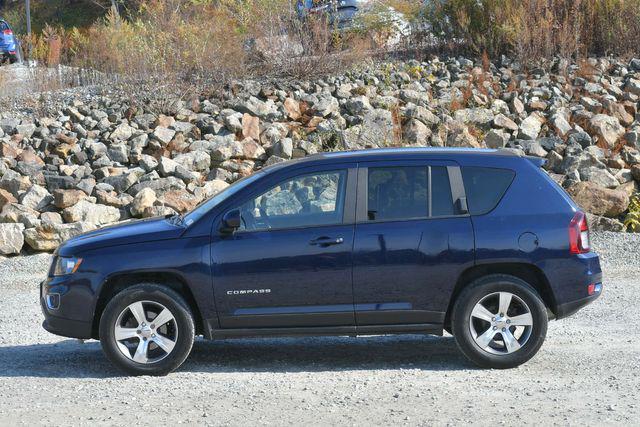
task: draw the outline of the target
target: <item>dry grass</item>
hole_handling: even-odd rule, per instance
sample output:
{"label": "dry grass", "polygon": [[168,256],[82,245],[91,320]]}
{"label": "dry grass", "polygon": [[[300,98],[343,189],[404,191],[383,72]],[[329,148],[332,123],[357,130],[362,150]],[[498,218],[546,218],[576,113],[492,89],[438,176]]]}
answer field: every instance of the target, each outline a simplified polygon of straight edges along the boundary
{"label": "dry grass", "polygon": [[485,52],[495,58],[502,54],[515,54],[522,62],[530,63],[555,56],[570,57],[613,54],[624,55],[636,53],[640,40],[640,0],[435,0],[426,8],[425,16],[443,43],[451,40],[460,39],[465,41],[465,46],[478,54]]}

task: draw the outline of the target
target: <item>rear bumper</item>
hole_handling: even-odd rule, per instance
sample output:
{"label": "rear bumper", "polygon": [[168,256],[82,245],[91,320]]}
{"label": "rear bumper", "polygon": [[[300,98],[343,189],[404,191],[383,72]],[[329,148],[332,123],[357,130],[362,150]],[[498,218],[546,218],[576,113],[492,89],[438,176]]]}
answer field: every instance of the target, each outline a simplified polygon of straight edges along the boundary
{"label": "rear bumper", "polygon": [[601,291],[593,295],[573,301],[558,305],[556,309],[556,318],[559,319],[565,318],[574,314],[581,309],[590,304],[596,300],[601,296],[602,292]]}

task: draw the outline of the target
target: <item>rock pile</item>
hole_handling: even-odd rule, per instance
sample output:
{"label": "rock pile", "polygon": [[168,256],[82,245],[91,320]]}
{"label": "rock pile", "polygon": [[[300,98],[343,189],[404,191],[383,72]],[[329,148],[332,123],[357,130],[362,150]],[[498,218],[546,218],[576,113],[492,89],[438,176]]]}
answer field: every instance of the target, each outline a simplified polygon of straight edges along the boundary
{"label": "rock pile", "polygon": [[592,59],[577,65],[557,61],[552,72],[539,69],[526,73],[507,60],[485,68],[463,57],[424,62],[380,63],[341,75],[293,83],[235,82],[225,97],[179,102],[170,114],[155,114],[150,108],[130,103],[126,94],[99,97],[87,102],[71,98],[54,117],[0,118],[0,254],[18,254],[25,245],[37,251],[52,251],[65,239],[91,229],[127,219],[157,216],[187,211],[236,180],[264,166],[328,150],[348,150],[402,145],[507,148],[548,160],[544,168],[592,215],[592,223],[599,228],[622,230],[620,220],[640,182],[640,70],[637,59],[628,64],[608,59]]}

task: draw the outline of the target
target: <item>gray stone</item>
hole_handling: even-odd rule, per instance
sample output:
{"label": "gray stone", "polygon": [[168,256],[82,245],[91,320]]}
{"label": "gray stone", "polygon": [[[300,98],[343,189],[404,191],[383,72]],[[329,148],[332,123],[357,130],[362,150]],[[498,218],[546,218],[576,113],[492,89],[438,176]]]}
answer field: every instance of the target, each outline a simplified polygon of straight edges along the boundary
{"label": "gray stone", "polygon": [[293,147],[293,141],[289,138],[284,138],[277,142],[273,147],[273,155],[286,159],[290,159],[292,157]]}
{"label": "gray stone", "polygon": [[176,169],[180,164],[175,161],[164,156],[159,159],[158,164],[158,170],[162,176],[168,176],[174,174]]}
{"label": "gray stone", "polygon": [[519,127],[518,126],[514,121],[507,117],[503,114],[499,114],[494,117],[493,124],[495,127],[503,129],[507,129],[511,131],[518,131]]}
{"label": "gray stone", "polygon": [[620,184],[618,180],[610,172],[605,169],[601,169],[596,167],[588,167],[590,168],[579,169],[580,175],[582,181],[589,181],[602,187],[609,188],[616,188]]}
{"label": "gray stone", "polygon": [[121,164],[125,164],[129,163],[129,147],[124,144],[114,144],[108,148],[108,155],[110,159]]}
{"label": "gray stone", "polygon": [[428,126],[422,122],[416,119],[411,119],[403,126],[403,139],[405,143],[412,145],[423,146],[427,146],[431,137],[432,133]]}
{"label": "gray stone", "polygon": [[589,225],[591,231],[601,231],[620,232],[624,232],[625,228],[623,223],[615,219],[609,218],[603,216],[595,215],[587,213],[587,221]]}
{"label": "gray stone", "polygon": [[140,159],[139,162],[139,166],[140,166],[147,172],[149,172],[153,170],[157,167],[158,167],[159,163],[154,157],[149,155],[143,154]]}
{"label": "gray stone", "polygon": [[134,217],[142,217],[147,209],[153,207],[157,199],[155,192],[150,188],[145,188],[138,192],[131,203],[130,209],[131,213]]}
{"label": "gray stone", "polygon": [[38,185],[34,185],[22,195],[20,199],[20,203],[24,206],[37,211],[42,212],[50,205],[53,203],[53,197],[45,188]]}
{"label": "gray stone", "polygon": [[472,124],[477,126],[481,126],[488,127],[493,123],[494,119],[494,115],[492,111],[488,109],[482,108],[473,108],[471,109],[463,109],[459,110],[454,113],[454,119],[459,122],[466,124]]}
{"label": "gray stone", "polygon": [[86,200],[81,200],[75,205],[66,209],[61,213],[67,223],[81,222],[85,222],[95,226],[99,226],[113,223],[120,220],[120,210],[114,207],[98,204],[94,204]]}
{"label": "gray stone", "polygon": [[39,213],[34,210],[16,203],[11,203],[6,205],[5,205],[0,214],[0,223],[22,223],[27,228],[33,227],[39,224],[39,218],[38,220]]}
{"label": "gray stone", "polygon": [[0,226],[0,254],[5,255],[19,254],[21,251],[24,244],[24,238],[23,233],[25,226],[20,223],[16,224],[2,223]]}
{"label": "gray stone", "polygon": [[619,122],[618,118],[602,114],[598,114],[593,117],[589,123],[594,133],[598,136],[599,140],[605,143],[608,148],[613,148],[618,141],[625,133],[625,129]]}
{"label": "gray stone", "polygon": [[131,127],[128,123],[122,123],[116,127],[114,131],[110,134],[110,139],[114,141],[126,141],[130,139],[135,129]]}
{"label": "gray stone", "polygon": [[368,98],[365,96],[357,96],[346,100],[345,107],[348,112],[353,115],[362,115],[366,111],[373,109],[370,103]]}
{"label": "gray stone", "polygon": [[139,179],[142,174],[142,170],[137,171],[133,170],[131,172],[125,173],[119,175],[106,177],[103,182],[112,186],[116,192],[121,193],[126,191],[133,185],[138,182]]}
{"label": "gray stone", "polygon": [[537,139],[540,133],[542,127],[543,121],[538,114],[533,113],[521,122],[520,129],[518,136],[520,139],[529,140],[533,140]]}
{"label": "gray stone", "polygon": [[538,157],[544,158],[547,157],[547,151],[543,148],[541,144],[537,142],[534,142],[527,145],[525,151],[528,155]]}
{"label": "gray stone", "polygon": [[497,129],[495,130],[491,130],[486,134],[484,139],[485,145],[489,148],[495,149],[504,148],[510,139],[510,134],[502,130]]}
{"label": "gray stone", "polygon": [[156,127],[152,135],[154,139],[166,145],[167,144],[172,141],[175,135],[175,130],[163,127]]}
{"label": "gray stone", "polygon": [[26,123],[28,124],[23,124],[16,126],[16,132],[21,135],[25,138],[31,138],[33,135],[36,129],[35,125],[31,123]]}
{"label": "gray stone", "polygon": [[94,225],[84,222],[69,224],[60,224],[45,222],[36,227],[25,230],[24,233],[25,242],[33,249],[39,251],[52,251],[65,241],[71,238],[95,229]]}

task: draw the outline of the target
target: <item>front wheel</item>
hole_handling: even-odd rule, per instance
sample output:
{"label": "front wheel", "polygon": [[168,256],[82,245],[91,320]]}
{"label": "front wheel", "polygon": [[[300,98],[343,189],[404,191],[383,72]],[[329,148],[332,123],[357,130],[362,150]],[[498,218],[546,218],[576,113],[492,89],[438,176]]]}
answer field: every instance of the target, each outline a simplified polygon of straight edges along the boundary
{"label": "front wheel", "polygon": [[100,319],[100,339],[103,350],[110,361],[125,372],[132,375],[166,375],[179,367],[188,356],[193,345],[195,333],[194,320],[188,305],[181,296],[170,288],[155,284],[139,284],[126,289],[117,294],[107,305]]}
{"label": "front wheel", "polygon": [[480,279],[472,283],[459,295],[454,306],[452,316],[453,333],[459,347],[465,356],[480,367],[504,369],[518,366],[529,360],[537,353],[544,341],[546,335],[548,319],[545,305],[535,290],[526,282],[516,277],[503,275],[492,275]]}

